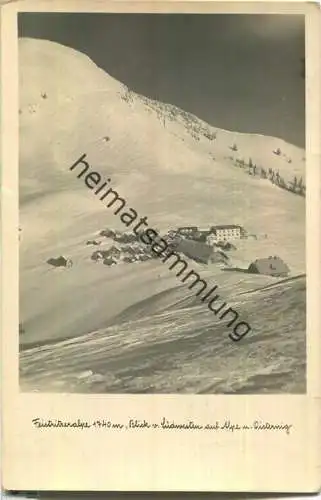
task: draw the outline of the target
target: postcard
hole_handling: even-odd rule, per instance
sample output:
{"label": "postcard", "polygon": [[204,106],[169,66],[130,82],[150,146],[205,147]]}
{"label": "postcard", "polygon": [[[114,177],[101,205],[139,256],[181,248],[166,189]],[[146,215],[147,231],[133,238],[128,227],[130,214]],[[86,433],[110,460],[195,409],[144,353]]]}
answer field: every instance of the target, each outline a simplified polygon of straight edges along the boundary
{"label": "postcard", "polygon": [[321,270],[320,191],[320,5],[312,2],[169,2],[24,0],[1,6],[2,266],[3,463],[6,490],[61,491],[187,491],[309,493],[319,491],[321,482],[320,437],[320,282]]}

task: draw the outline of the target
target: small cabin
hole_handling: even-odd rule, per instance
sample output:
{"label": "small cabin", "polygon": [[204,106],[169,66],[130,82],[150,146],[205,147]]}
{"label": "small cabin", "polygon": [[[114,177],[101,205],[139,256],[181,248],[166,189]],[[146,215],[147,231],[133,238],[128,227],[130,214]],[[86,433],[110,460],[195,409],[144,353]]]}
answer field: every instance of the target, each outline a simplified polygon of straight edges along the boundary
{"label": "small cabin", "polygon": [[73,263],[72,260],[63,256],[59,256],[58,258],[49,258],[47,261],[47,263],[55,267],[72,267]]}
{"label": "small cabin", "polygon": [[105,251],[105,255],[112,258],[119,258],[121,255],[121,251],[118,247],[114,246],[111,247],[111,248]]}
{"label": "small cabin", "polygon": [[270,256],[267,258],[262,258],[257,260],[250,264],[248,271],[250,273],[268,275],[276,277],[285,277],[289,275],[290,270],[286,263],[278,256]]}
{"label": "small cabin", "polygon": [[113,258],[109,257],[108,257],[103,260],[103,264],[108,266],[112,266],[117,264],[117,260],[116,262]]}
{"label": "small cabin", "polygon": [[198,233],[198,227],[196,226],[188,226],[186,227],[179,227],[176,232],[176,234],[187,237],[192,237]]}
{"label": "small cabin", "polygon": [[114,238],[115,236],[115,231],[110,229],[105,229],[101,231],[100,230],[99,236],[102,236],[108,238]]}

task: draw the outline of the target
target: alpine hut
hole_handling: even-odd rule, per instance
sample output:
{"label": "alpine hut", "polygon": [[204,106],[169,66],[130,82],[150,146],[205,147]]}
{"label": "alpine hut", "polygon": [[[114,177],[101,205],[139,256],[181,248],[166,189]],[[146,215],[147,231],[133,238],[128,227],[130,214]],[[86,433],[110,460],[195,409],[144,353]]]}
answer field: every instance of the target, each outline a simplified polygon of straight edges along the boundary
{"label": "alpine hut", "polygon": [[47,263],[55,267],[72,267],[73,263],[72,260],[63,256],[59,256],[58,258],[49,258],[47,261]]}
{"label": "alpine hut", "polygon": [[248,269],[249,273],[268,275],[276,277],[286,277],[290,271],[289,267],[287,265],[280,257],[276,256],[271,257],[258,259],[252,263],[250,265]]}

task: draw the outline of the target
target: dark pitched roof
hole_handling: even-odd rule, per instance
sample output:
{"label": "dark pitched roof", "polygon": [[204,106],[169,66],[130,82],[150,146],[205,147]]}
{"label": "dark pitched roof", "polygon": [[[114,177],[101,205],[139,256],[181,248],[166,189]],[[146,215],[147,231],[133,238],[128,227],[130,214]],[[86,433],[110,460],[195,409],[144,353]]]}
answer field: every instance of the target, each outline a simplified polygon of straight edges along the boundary
{"label": "dark pitched roof", "polygon": [[178,244],[177,251],[184,253],[188,257],[198,261],[207,262],[213,253],[213,249],[209,246],[204,243],[202,243],[190,240],[183,240]]}
{"label": "dark pitched roof", "polygon": [[287,274],[290,270],[286,263],[278,256],[273,256],[275,257],[263,258],[258,259],[251,264],[248,269],[249,272],[263,274],[272,275],[280,275]]}
{"label": "dark pitched roof", "polygon": [[241,229],[243,228],[239,225],[216,225],[218,226],[213,226],[212,225],[211,230],[215,230],[234,229]]}

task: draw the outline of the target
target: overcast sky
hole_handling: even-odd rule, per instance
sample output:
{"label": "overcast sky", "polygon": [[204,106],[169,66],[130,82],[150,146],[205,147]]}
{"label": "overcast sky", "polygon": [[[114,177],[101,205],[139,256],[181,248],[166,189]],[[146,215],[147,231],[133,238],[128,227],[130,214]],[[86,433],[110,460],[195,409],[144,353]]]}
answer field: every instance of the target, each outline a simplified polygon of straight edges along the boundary
{"label": "overcast sky", "polygon": [[72,47],[85,53],[111,75],[137,92],[156,99],[174,104],[196,115],[217,127],[244,132],[260,133],[279,137],[304,148],[305,125],[304,80],[301,76],[301,59],[304,55],[304,16],[262,15],[211,15],[89,14],[23,13],[19,15],[19,36],[47,39]]}

